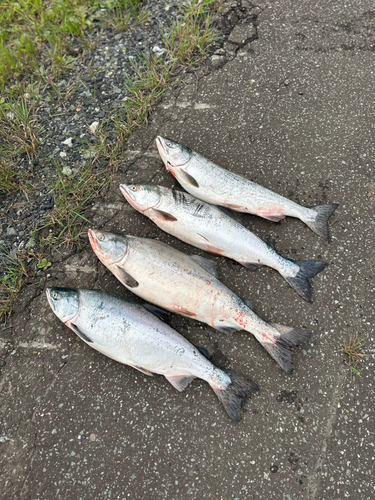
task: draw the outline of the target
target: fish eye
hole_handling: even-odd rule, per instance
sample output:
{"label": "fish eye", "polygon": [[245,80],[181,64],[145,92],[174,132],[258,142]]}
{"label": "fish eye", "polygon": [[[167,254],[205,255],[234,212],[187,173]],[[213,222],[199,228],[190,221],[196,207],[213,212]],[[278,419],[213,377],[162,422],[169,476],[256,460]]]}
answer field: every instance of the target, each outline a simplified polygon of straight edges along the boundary
{"label": "fish eye", "polygon": [[52,292],[51,296],[52,296],[53,299],[57,300],[61,297],[60,296],[57,292]]}
{"label": "fish eye", "polygon": [[171,142],[166,142],[167,147],[172,148],[174,147],[174,144]]}
{"label": "fish eye", "polygon": [[136,191],[136,187],[134,186],[130,186],[130,188],[132,191]]}
{"label": "fish eye", "polygon": [[101,241],[105,241],[105,236],[101,234],[100,236],[99,234],[98,240]]}

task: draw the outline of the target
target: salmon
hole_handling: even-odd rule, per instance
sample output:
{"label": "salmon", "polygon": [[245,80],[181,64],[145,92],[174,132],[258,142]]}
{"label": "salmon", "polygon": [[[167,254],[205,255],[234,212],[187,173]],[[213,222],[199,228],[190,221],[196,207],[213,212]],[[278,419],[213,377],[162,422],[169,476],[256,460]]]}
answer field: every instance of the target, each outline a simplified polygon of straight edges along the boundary
{"label": "salmon", "polygon": [[238,219],[238,215],[229,210],[206,203],[186,193],[161,186],[135,185],[123,185],[119,188],[127,200],[134,208],[149,218],[161,229],[185,242],[208,252],[233,259],[249,269],[254,270],[264,265],[271,267],[278,271],[281,275],[304,300],[311,303],[312,299],[311,281],[314,276],[325,269],[328,264],[321,261],[309,261],[289,260],[282,257],[271,247],[242,225]]}
{"label": "salmon", "polygon": [[158,136],[156,142],[160,156],[168,169],[186,191],[198,198],[211,204],[224,206],[239,212],[243,212],[259,216],[276,223],[287,216],[298,218],[317,234],[328,241],[331,240],[328,221],[339,205],[335,203],[324,205],[319,205],[304,207],[284,197],[241,176],[219,166],[189,148],[169,139]]}
{"label": "salmon", "polygon": [[188,256],[165,244],[156,240],[125,235],[121,235],[90,229],[88,233],[91,246],[99,259],[129,290],[151,303],[168,310],[207,324],[216,330],[229,334],[242,329],[250,333],[258,340],[285,372],[292,373],[294,369],[291,348],[310,340],[312,333],[303,329],[265,322],[254,313],[248,303],[241,299],[218,279],[214,262],[199,256]]}
{"label": "salmon", "polygon": [[196,377],[204,380],[211,386],[230,418],[236,422],[241,420],[241,405],[246,398],[259,390],[257,384],[230,370],[219,369],[204,356],[198,348],[159,318],[160,310],[137,304],[118,295],[96,290],[72,289],[53,287],[46,290],[49,304],[56,316],[82,340],[91,347],[116,361],[130,366],[149,376],[156,374],[162,375],[179,391],[183,391]]}

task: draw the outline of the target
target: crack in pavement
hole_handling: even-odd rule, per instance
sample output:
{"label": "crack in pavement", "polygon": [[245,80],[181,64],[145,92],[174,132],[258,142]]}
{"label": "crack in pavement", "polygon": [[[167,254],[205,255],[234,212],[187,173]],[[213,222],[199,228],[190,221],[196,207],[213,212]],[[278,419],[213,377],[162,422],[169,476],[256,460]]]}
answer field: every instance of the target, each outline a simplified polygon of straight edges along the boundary
{"label": "crack in pavement", "polygon": [[[40,407],[38,403],[35,407],[30,420],[34,426],[34,437],[32,445],[32,451],[30,456],[26,474],[20,490],[20,498],[26,489],[26,484],[31,472],[32,468],[34,462],[37,449],[38,429],[36,421],[36,417]],[[58,379],[61,372],[67,365],[69,361],[69,357],[72,353],[78,347],[79,343],[75,342],[71,346],[66,354],[67,358],[62,364],[57,371],[53,379],[49,385],[46,389],[42,397],[44,401],[48,395],[54,387]],[[30,500],[34,500],[30,496],[29,497]]]}
{"label": "crack in pavement", "polygon": [[338,372],[338,378],[336,387],[333,393],[329,410],[329,415],[326,421],[326,426],[324,436],[320,453],[316,461],[312,471],[307,478],[308,484],[308,492],[309,500],[318,500],[321,472],[322,467],[326,456],[328,443],[333,434],[333,430],[337,417],[338,404],[342,396],[344,389],[344,384],[347,378],[346,371],[342,370],[342,373]]}

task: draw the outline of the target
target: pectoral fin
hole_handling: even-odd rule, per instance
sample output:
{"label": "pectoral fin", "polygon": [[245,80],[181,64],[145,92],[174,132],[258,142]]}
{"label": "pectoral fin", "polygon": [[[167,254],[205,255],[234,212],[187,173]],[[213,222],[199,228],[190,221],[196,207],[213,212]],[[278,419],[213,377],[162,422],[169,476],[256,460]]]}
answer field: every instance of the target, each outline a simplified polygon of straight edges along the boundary
{"label": "pectoral fin", "polygon": [[125,270],[118,266],[116,266],[116,270],[120,279],[121,279],[124,284],[130,288],[135,288],[139,286],[139,283],[128,273]]}
{"label": "pectoral fin", "polygon": [[177,221],[177,218],[170,214],[164,211],[153,208],[154,209],[151,209],[156,218],[161,221],[165,221],[170,222]]}
{"label": "pectoral fin", "polygon": [[78,336],[83,340],[88,343],[92,343],[94,342],[75,325],[76,324],[69,323],[69,326],[74,332]]}
{"label": "pectoral fin", "polygon": [[192,382],[192,380],[196,378],[197,377],[191,376],[165,376],[165,377],[177,390],[181,392],[182,391],[186,388],[188,384]]}
{"label": "pectoral fin", "polygon": [[197,181],[191,175],[184,171],[185,170],[180,169],[180,174],[182,179],[187,183],[194,187],[200,188],[199,187],[199,185]]}

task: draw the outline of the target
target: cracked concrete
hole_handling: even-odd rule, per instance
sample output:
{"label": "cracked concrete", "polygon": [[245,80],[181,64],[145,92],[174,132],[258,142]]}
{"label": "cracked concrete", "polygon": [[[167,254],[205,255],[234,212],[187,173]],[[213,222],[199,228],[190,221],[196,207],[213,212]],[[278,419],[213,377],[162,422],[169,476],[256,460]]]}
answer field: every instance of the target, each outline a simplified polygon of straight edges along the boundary
{"label": "cracked concrete", "polygon": [[[214,356],[214,360],[254,379],[262,391],[248,403],[242,421],[237,427],[228,420],[207,385],[197,380],[180,394],[160,377],[149,378],[102,356],[83,343],[52,315],[44,295],[44,285],[59,285],[103,289],[131,297],[130,293],[99,263],[91,250],[56,252],[45,284],[26,287],[18,302],[11,328],[0,332],[1,370],[0,490],[6,499],[182,499],[326,500],[351,498],[374,499],[374,385],[375,320],[373,308],[375,286],[374,269],[374,126],[373,95],[375,39],[373,2],[363,0],[351,5],[338,2],[286,1],[261,4],[257,21],[258,39],[238,50],[234,59],[215,71],[199,70],[197,76],[188,76],[184,85],[167,93],[146,127],[136,131],[129,141],[128,158],[106,196],[86,211],[85,217],[97,227],[160,239],[187,253],[202,253],[164,233],[125,202],[117,187],[122,181],[176,186],[157,155],[153,140],[157,134],[177,139],[216,162],[305,205],[337,201],[341,206],[331,223],[332,243],[326,244],[295,218],[276,224],[250,216],[242,216],[243,223],[263,239],[273,242],[281,254],[294,259],[321,259],[330,263],[328,269],[314,280],[314,305],[301,301],[275,271],[264,268],[252,273],[216,256],[221,279],[241,296],[251,298],[258,315],[271,321],[308,328],[314,332],[313,343],[295,350],[296,374],[291,378],[282,373],[259,345],[244,333],[226,336],[188,319],[173,316],[172,325],[196,344],[205,346]],[[356,332],[365,342],[366,361],[360,365],[361,377],[350,376],[341,351],[341,344]]]}

